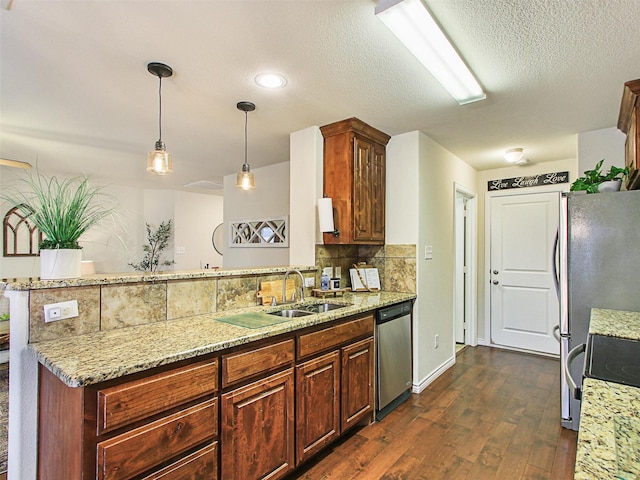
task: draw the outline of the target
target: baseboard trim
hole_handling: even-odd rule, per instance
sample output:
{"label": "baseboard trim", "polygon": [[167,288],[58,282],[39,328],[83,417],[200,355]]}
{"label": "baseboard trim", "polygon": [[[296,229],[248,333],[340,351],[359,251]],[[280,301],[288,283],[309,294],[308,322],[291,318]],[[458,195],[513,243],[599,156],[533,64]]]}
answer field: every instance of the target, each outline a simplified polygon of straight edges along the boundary
{"label": "baseboard trim", "polygon": [[454,355],[425,377],[422,381],[417,384],[414,383],[412,386],[412,393],[420,393],[450,368],[455,364],[455,355]]}

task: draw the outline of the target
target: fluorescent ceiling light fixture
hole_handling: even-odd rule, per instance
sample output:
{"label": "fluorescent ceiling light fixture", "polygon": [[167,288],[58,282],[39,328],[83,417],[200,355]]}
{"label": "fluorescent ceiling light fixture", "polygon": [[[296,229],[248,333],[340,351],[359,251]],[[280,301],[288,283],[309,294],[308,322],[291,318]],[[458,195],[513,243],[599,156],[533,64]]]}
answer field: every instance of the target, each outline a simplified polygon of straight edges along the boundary
{"label": "fluorescent ceiling light fixture", "polygon": [[273,89],[285,87],[287,83],[287,79],[283,76],[279,74],[271,73],[261,73],[255,77],[255,82],[260,86]]}
{"label": "fluorescent ceiling light fixture", "polygon": [[486,95],[473,75],[433,18],[421,0],[380,0],[375,10],[377,16],[433,75],[454,98],[461,105],[485,99]]}

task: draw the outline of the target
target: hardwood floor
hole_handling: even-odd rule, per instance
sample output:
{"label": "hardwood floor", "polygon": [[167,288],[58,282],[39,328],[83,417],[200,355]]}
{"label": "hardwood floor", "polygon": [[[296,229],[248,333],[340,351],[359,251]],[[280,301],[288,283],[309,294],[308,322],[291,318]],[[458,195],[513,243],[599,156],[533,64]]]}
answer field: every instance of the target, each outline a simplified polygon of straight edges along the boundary
{"label": "hardwood floor", "polygon": [[330,448],[288,479],[385,479],[474,479],[573,479],[577,434],[560,427],[559,364],[557,360],[485,347],[467,347],[458,354],[456,364],[420,394],[413,396],[380,422],[357,430]]}

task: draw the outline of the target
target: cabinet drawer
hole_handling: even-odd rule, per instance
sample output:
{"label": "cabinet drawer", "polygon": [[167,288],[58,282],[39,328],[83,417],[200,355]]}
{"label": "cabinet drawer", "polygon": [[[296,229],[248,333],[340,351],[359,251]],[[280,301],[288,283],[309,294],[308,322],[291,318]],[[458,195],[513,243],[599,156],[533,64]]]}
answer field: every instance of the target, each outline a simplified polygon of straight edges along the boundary
{"label": "cabinet drawer", "polygon": [[324,351],[328,350],[354,339],[372,335],[374,330],[373,314],[368,316],[350,321],[307,334],[300,335],[298,343],[298,358],[302,358]]}
{"label": "cabinet drawer", "polygon": [[217,477],[217,458],[218,442],[214,442],[184,458],[150,475],[143,477],[142,480],[187,480],[200,479],[215,480]]}
{"label": "cabinet drawer", "polygon": [[215,392],[218,388],[218,359],[211,359],[206,361],[192,364],[177,369],[112,387],[98,390],[97,412],[98,426],[98,434],[104,433],[172,408],[184,403]]}
{"label": "cabinet drawer", "polygon": [[218,421],[217,414],[218,410],[216,398],[199,404],[97,444],[97,479],[105,480],[127,479],[140,474],[169,459],[175,457],[188,450],[216,436]]}
{"label": "cabinet drawer", "polygon": [[283,366],[293,364],[294,358],[294,339],[289,339],[284,341],[262,347],[222,356],[222,384],[223,388],[240,381],[254,376],[263,373],[269,372]]}

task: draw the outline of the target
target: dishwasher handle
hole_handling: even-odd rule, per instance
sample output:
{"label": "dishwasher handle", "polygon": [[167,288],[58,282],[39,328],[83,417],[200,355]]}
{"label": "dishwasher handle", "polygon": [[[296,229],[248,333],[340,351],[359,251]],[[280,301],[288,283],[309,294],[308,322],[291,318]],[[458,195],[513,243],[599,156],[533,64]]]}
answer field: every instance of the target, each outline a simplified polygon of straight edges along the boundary
{"label": "dishwasher handle", "polygon": [[574,399],[581,400],[581,387],[578,387],[575,381],[570,372],[570,367],[575,358],[586,351],[586,344],[583,343],[577,346],[570,350],[566,358],[566,362],[564,366],[565,370],[565,376],[569,387],[572,393]]}

